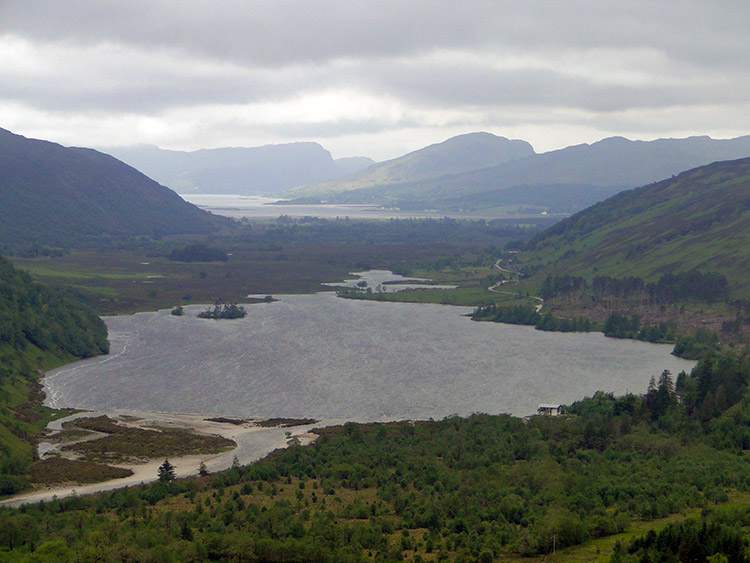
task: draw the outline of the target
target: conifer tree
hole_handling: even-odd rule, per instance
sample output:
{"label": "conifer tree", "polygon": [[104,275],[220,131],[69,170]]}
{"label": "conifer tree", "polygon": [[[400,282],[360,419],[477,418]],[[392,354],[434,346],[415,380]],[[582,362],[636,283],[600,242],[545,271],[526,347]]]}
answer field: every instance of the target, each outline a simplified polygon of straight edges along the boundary
{"label": "conifer tree", "polygon": [[166,458],[163,464],[159,467],[158,471],[158,475],[159,481],[164,482],[169,482],[175,480],[175,475],[174,466]]}

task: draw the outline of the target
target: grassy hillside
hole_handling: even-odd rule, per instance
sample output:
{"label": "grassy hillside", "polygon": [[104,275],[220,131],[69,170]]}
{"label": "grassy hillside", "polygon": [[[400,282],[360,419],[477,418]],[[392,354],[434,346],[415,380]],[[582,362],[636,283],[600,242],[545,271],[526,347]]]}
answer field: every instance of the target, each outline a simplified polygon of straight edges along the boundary
{"label": "grassy hillside", "polygon": [[25,486],[25,472],[34,455],[35,440],[53,412],[41,407],[41,398],[37,380],[38,373],[67,361],[108,352],[107,332],[106,327],[90,308],[71,294],[53,290],[32,281],[29,275],[15,268],[5,259],[0,256],[0,494],[7,494]]}
{"label": "grassy hillside", "polygon": [[750,194],[750,158],[733,161],[719,162],[685,172],[671,179],[618,194],[557,224],[532,240],[527,251],[516,259],[531,271],[541,270],[546,274],[563,273],[591,279],[598,275],[617,277],[636,276],[652,282],[665,274],[698,269],[703,272],[715,271],[727,276],[730,298],[750,298]]}
{"label": "grassy hillside", "polygon": [[373,190],[383,200],[384,194],[388,194],[391,188],[398,190],[400,186],[414,182],[486,168],[534,154],[532,146],[524,141],[510,140],[487,133],[472,133],[451,138],[442,143],[431,145],[398,158],[373,165],[362,171],[333,182],[298,187],[288,192],[291,197],[306,197],[329,198],[343,192],[362,189]]}
{"label": "grassy hillside", "polygon": [[175,193],[114,158],[90,149],[68,148],[49,142],[29,139],[0,129],[0,249],[11,250],[38,245],[60,245],[95,237],[141,236],[156,237],[164,235],[186,233],[210,233],[229,221],[212,215],[184,201]]}

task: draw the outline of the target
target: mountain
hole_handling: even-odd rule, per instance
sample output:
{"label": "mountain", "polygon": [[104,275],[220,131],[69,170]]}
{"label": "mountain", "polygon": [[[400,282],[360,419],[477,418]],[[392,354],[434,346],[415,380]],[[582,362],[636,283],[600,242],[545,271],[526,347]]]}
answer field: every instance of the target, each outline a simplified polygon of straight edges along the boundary
{"label": "mountain", "polygon": [[357,156],[359,157],[347,157],[336,159],[333,161],[337,171],[338,175],[346,175],[354,173],[367,168],[375,163],[375,161],[368,157]]}
{"label": "mountain", "polygon": [[[299,188],[292,191],[292,195],[323,198],[333,202],[372,203],[409,208],[433,208],[446,210],[519,208],[532,212],[570,213],[584,208],[620,191],[663,179],[689,169],[716,161],[734,159],[750,156],[750,136],[727,140],[714,140],[708,137],[635,141],[614,137],[591,144],[583,144],[541,154],[534,153],[529,144],[525,155],[518,155],[493,164],[486,158],[466,163],[464,170],[451,170],[448,166],[432,167],[425,158],[442,145],[434,145],[392,161],[381,163],[343,181]],[[464,154],[471,152],[471,143],[477,136],[464,136]],[[382,173],[395,168],[399,173]],[[400,163],[413,163],[409,168]],[[454,139],[442,144],[450,146]]]}
{"label": "mountain", "polygon": [[698,269],[704,273],[714,271],[728,277],[730,296],[749,298],[750,294],[750,281],[747,274],[750,269],[750,158],[736,160],[717,162],[684,172],[673,178],[620,193],[558,223],[535,238],[518,258],[531,272],[540,269],[547,273],[563,273],[590,278],[596,275],[608,275],[614,277],[637,276],[651,282],[664,274]]}
{"label": "mountain", "polygon": [[362,169],[375,162],[365,157],[354,157],[334,160],[329,152],[317,143],[300,142],[249,148],[231,148],[205,149],[191,152],[164,150],[155,146],[147,145],[103,149],[179,193],[225,193],[249,195],[273,195],[298,185],[326,181]]}
{"label": "mountain", "polygon": [[434,144],[395,159],[373,165],[364,170],[332,182],[323,183],[312,186],[302,186],[288,192],[290,196],[335,198],[337,194],[357,190],[368,190],[377,189],[385,195],[392,193],[389,189],[412,189],[415,182],[447,176],[453,176],[523,158],[534,154],[533,148],[526,141],[512,140],[487,133],[481,132],[457,136],[438,144]]}
{"label": "mountain", "polygon": [[111,156],[86,148],[67,148],[51,142],[29,139],[0,128],[0,246],[8,248],[31,244],[62,244],[81,237],[109,235],[138,235],[153,236],[190,233],[209,233],[229,221],[216,217],[184,201],[172,191]]}

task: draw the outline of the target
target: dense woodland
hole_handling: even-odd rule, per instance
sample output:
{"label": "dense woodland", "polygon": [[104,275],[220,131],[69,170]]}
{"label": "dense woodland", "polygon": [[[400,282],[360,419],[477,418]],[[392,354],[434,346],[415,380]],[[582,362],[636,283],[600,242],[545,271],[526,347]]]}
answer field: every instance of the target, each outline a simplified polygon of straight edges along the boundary
{"label": "dense woodland", "polygon": [[[77,498],[0,511],[0,547],[10,560],[48,561],[101,560],[142,561],[284,561],[434,560],[489,561],[506,556],[546,554],[558,549],[628,530],[634,521],[646,521],[693,509],[708,509],[750,489],[750,394],[750,357],[723,355],[706,358],[689,374],[662,374],[640,395],[614,396],[602,392],[568,406],[566,416],[521,418],[477,414],[467,418],[449,417],[444,420],[362,425],[352,423],[320,431],[321,436],[312,447],[291,446],[258,463],[210,476],[125,489],[95,497]],[[640,560],[637,554],[669,545],[694,546],[694,538],[711,530],[711,542],[698,542],[710,556],[722,552],[736,561],[746,556],[744,523],[750,518],[747,508],[730,513],[705,510],[702,522],[685,521],[616,548],[614,561]]]}
{"label": "dense woodland", "polygon": [[550,275],[546,277],[540,295],[546,299],[583,292],[589,289],[593,299],[607,299],[611,298],[644,300],[650,305],[659,305],[693,301],[712,303],[726,300],[729,295],[727,278],[718,272],[701,272],[697,270],[691,270],[686,272],[668,273],[661,276],[655,282],[647,283],[641,277],[631,276],[620,278],[599,275],[594,277],[590,285],[584,277],[567,275]]}
{"label": "dense woodland", "polygon": [[225,251],[202,243],[194,243],[183,247],[173,249],[168,256],[170,260],[189,262],[225,262],[229,259]]}
{"label": "dense woodland", "polygon": [[60,355],[67,354],[78,357],[87,357],[108,352],[108,346],[106,328],[100,319],[72,293],[63,293],[33,282],[28,274],[13,267],[7,259],[0,257],[0,343],[7,344],[15,350],[23,350],[30,344],[41,350]]}
{"label": "dense woodland", "polygon": [[38,405],[37,372],[63,362],[105,353],[109,349],[106,326],[75,293],[55,290],[33,282],[29,275],[13,267],[7,259],[0,257],[0,494],[8,494],[22,489],[28,484],[27,471],[33,456],[36,438],[41,430],[44,412]]}

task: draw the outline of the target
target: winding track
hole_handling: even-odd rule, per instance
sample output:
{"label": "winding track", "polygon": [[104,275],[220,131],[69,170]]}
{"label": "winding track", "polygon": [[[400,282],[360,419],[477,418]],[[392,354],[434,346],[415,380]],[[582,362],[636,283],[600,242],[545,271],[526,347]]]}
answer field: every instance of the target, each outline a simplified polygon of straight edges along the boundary
{"label": "winding track", "polygon": [[[512,276],[518,276],[519,272],[507,269],[500,266],[501,259],[498,259],[494,265],[494,268],[506,276],[507,279],[498,282],[492,286],[488,287],[488,291],[501,294],[514,295],[519,295],[515,292],[501,291],[497,290],[498,287],[513,282]],[[544,305],[544,299],[537,296],[529,296],[534,299],[540,302],[535,306],[535,310],[537,313],[541,311]]]}

